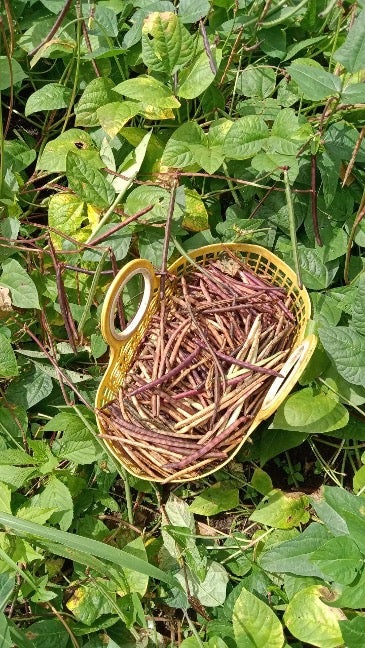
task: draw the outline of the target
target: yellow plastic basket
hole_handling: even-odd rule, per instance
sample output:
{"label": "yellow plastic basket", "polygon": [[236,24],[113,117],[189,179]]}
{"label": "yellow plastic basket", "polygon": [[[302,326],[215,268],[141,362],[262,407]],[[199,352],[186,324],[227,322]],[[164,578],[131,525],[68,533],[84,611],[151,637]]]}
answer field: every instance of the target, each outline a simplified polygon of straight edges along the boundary
{"label": "yellow plastic basket", "polygon": [[[101,328],[104,339],[110,347],[110,360],[96,395],[95,408],[99,409],[116,397],[121,386],[134,360],[136,351],[145,333],[153,314],[157,312],[159,305],[159,279],[155,274],[152,264],[145,260],[138,259],[126,264],[113,281],[106,295],[101,316]],[[247,244],[216,244],[200,248],[188,253],[189,257],[201,266],[205,266],[208,262],[221,256],[228,248],[240,256],[253,272],[259,275],[264,274],[271,284],[285,289],[291,300],[290,308],[296,320],[297,329],[290,355],[280,372],[283,377],[275,378],[267,393],[261,408],[254,418],[250,427],[243,435],[240,442],[227,459],[214,468],[202,473],[199,478],[205,477],[219,470],[232,459],[259,424],[273,414],[293,388],[308,362],[315,348],[317,340],[315,335],[305,336],[306,326],[311,314],[311,307],[309,297],[305,288],[299,289],[295,272],[273,253],[259,246]],[[117,302],[127,282],[137,274],[143,275],[144,283],[144,290],[142,299],[136,315],[122,332],[117,332],[114,325]],[[134,476],[152,481],[165,481],[161,479],[154,479],[142,473],[138,466],[132,465],[131,460],[121,447],[106,439],[104,442],[117,461]],[[192,265],[186,257],[181,257],[169,267],[169,272],[178,277],[192,270]],[[189,476],[178,479],[168,479],[169,483],[189,481]],[[167,301],[174,287],[169,283],[166,292]],[[106,433],[98,419],[99,432]]]}

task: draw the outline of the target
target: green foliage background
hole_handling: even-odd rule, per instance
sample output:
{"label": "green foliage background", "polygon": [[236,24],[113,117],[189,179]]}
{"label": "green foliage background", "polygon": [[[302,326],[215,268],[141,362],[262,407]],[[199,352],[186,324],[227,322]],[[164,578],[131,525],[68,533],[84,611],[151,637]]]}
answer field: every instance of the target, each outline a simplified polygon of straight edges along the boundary
{"label": "green foliage background", "polygon": [[[3,647],[146,648],[157,647],[208,648],[359,647],[364,633],[364,521],[365,283],[364,267],[365,1],[336,3],[331,0],[160,0],[102,0],[95,2],[52,0],[3,0],[0,27],[0,265],[0,636]],[[267,246],[299,273],[311,296],[313,314],[308,330],[318,335],[318,346],[296,389],[230,465],[209,480],[163,490],[124,474],[99,442],[93,410],[94,396],[107,362],[107,348],[100,333],[100,312],[105,292],[119,266],[140,255],[160,269],[171,186],[178,180],[168,255],[170,262],[190,249],[215,242],[242,241]],[[127,318],[133,314],[141,288],[136,281],[122,295]]]}

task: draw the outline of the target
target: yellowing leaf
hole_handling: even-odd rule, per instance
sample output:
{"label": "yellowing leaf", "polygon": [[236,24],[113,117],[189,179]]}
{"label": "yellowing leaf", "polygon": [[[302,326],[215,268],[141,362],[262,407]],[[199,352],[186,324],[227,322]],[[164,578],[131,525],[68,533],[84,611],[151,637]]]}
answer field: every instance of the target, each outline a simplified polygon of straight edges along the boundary
{"label": "yellowing leaf", "polygon": [[[284,621],[291,634],[296,638],[311,645],[323,648],[333,648],[343,645],[343,641],[339,623],[338,621],[346,618],[342,611],[338,609],[330,607],[331,593],[327,588],[317,585],[313,585],[299,591],[290,601],[284,616]],[[322,599],[327,599],[326,604]]]}
{"label": "yellowing leaf", "polygon": [[[81,226],[85,216],[85,203],[76,196],[70,193],[62,193],[52,196],[49,203],[48,214],[49,226],[58,230],[69,236],[80,240],[84,237],[80,233]],[[51,232],[52,243],[58,248],[62,249],[64,239],[59,233]]]}
{"label": "yellowing leaf", "polygon": [[99,223],[101,210],[90,204],[87,204],[87,213],[88,219],[92,229],[92,233],[95,230],[98,224]]}
{"label": "yellowing leaf", "polygon": [[196,190],[185,190],[186,205],[186,209],[182,225],[185,229],[196,232],[205,230],[209,228],[208,217],[208,213],[202,200]]}
{"label": "yellowing leaf", "polygon": [[116,102],[108,103],[98,108],[96,112],[99,121],[103,129],[110,137],[114,137],[129,120],[136,115],[139,111],[140,104],[135,101],[120,101]]}

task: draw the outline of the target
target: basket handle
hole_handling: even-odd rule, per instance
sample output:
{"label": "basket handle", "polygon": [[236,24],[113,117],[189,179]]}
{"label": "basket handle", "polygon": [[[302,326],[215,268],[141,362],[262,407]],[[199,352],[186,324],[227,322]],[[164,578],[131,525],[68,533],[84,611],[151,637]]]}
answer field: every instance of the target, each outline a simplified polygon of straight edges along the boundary
{"label": "basket handle", "polygon": [[313,353],[317,343],[317,337],[313,334],[306,337],[302,343],[297,347],[294,350],[286,361],[280,372],[283,377],[277,377],[273,382],[265,397],[258,415],[258,422],[267,418],[276,411],[279,406],[291,391],[298,380]]}
{"label": "basket handle", "polygon": [[[151,300],[156,282],[156,278],[152,264],[146,260],[138,259],[128,263],[119,272],[114,279],[107,292],[104,302],[101,317],[101,328],[102,334],[107,344],[114,349],[118,348],[129,340],[145,316],[148,307]],[[114,324],[115,312],[118,300],[124,288],[128,281],[140,273],[144,280],[144,290],[142,299],[137,311],[133,318],[122,332],[117,332]]]}

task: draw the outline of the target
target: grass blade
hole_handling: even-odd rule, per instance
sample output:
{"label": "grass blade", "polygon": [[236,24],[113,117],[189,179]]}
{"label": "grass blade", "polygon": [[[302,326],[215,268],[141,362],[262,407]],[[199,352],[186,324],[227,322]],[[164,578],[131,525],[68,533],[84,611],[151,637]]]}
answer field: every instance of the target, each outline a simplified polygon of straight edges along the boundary
{"label": "grass blade", "polygon": [[[160,580],[168,584],[172,587],[181,587],[177,580],[169,574],[151,564],[124,551],[95,540],[67,532],[62,531],[18,518],[10,514],[0,512],[0,525],[10,528],[16,535],[23,536],[30,536],[46,544],[49,541],[83,553],[88,553],[93,556],[109,562],[122,568],[126,568],[146,575],[153,578]],[[52,546],[54,552],[56,547]]]}

